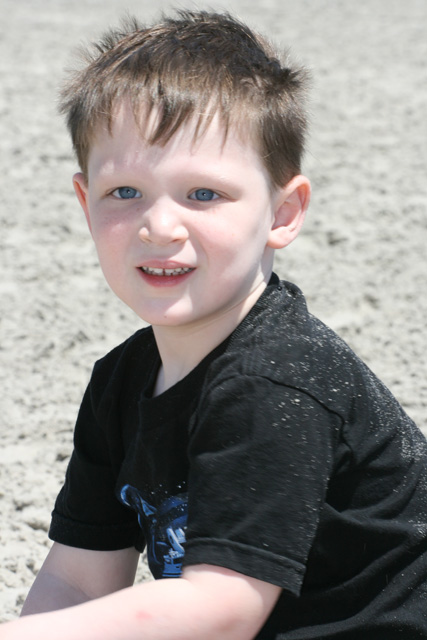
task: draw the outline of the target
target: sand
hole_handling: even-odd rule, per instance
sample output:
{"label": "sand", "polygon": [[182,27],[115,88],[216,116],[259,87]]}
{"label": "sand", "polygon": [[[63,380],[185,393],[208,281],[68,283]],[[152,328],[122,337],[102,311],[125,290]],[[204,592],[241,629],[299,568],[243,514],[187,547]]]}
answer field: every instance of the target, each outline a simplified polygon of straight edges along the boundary
{"label": "sand", "polygon": [[[0,621],[15,617],[49,547],[47,533],[52,505],[61,484],[71,449],[73,423],[93,362],[139,327],[142,322],[118,301],[104,284],[83,216],[72,193],[71,177],[76,168],[63,122],[56,112],[56,93],[73,47],[89,38],[96,38],[105,26],[116,23],[126,7],[144,20],[153,15],[150,2],[109,0],[3,0],[0,27],[0,113],[1,317],[0,506]],[[226,6],[285,46],[291,46],[295,56],[312,70],[314,83],[311,96],[312,128],[304,170],[312,181],[314,193],[307,223],[299,239],[276,258],[279,275],[297,283],[305,292],[311,310],[340,333],[390,388],[421,428],[427,432],[426,318],[427,314],[427,144],[427,5],[424,0],[258,0],[235,0]],[[174,6],[167,2],[156,2],[157,8]],[[139,578],[147,572],[142,564]],[[222,8],[214,0],[208,5]]]}

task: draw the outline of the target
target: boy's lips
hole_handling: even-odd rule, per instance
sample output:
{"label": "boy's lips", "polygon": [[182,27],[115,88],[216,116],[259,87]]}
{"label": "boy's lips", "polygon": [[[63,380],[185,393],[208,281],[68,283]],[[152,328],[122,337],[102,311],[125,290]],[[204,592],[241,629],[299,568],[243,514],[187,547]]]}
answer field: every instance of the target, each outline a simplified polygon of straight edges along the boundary
{"label": "boy's lips", "polygon": [[173,261],[159,261],[153,260],[148,264],[139,265],[139,270],[143,279],[145,280],[146,284],[156,287],[170,287],[183,282],[195,271],[195,267],[191,267],[185,264],[180,264]]}

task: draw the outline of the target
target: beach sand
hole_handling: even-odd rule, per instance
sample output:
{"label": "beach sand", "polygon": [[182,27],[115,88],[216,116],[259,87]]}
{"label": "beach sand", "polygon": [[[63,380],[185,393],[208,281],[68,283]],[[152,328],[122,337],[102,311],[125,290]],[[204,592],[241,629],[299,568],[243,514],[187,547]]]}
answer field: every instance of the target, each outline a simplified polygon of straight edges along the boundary
{"label": "beach sand", "polygon": [[[279,276],[297,283],[305,293],[311,310],[339,333],[389,387],[420,428],[427,430],[427,369],[426,365],[427,269],[427,5],[424,0],[259,0],[234,0],[226,7],[294,52],[294,57],[312,69],[313,83],[310,106],[312,126],[304,168],[313,185],[313,198],[305,228],[295,243],[276,257]],[[106,26],[116,24],[126,8],[144,21],[152,18],[151,2],[108,0],[3,0],[0,27],[0,93],[1,337],[0,346],[2,398],[0,416],[0,621],[15,617],[49,547],[47,533],[53,501],[61,485],[72,444],[72,431],[78,407],[94,361],[141,326],[141,321],[113,296],[104,282],[84,219],[72,191],[71,177],[76,167],[63,121],[56,113],[56,93],[75,45],[98,36]],[[157,9],[173,6],[170,2],[156,2]],[[214,1],[192,5],[223,7]],[[143,562],[137,578],[147,576]]]}

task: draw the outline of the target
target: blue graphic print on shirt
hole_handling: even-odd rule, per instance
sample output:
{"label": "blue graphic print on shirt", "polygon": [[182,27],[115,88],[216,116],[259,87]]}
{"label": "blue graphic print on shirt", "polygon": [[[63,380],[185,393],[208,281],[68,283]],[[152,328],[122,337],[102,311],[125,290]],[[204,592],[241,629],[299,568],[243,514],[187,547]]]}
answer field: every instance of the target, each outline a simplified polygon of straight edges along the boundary
{"label": "blue graphic print on shirt", "polygon": [[188,508],[187,493],[183,493],[167,498],[157,508],[148,503],[141,495],[138,489],[127,484],[122,487],[120,494],[121,499],[124,504],[134,509],[138,515],[138,522],[144,533],[147,545],[147,558],[150,569],[155,579],[177,577],[181,575],[182,562],[184,555],[185,531],[187,523]]}

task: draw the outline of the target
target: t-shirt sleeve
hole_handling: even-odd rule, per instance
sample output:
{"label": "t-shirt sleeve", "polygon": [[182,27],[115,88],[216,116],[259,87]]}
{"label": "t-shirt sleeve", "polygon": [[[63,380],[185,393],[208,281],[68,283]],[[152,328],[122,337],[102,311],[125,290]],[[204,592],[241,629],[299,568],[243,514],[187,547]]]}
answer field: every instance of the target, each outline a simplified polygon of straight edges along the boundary
{"label": "t-shirt sleeve", "polygon": [[[97,364],[80,407],[74,435],[74,449],[67,469],[65,482],[56,500],[49,533],[49,537],[53,540],[74,547],[96,550],[113,550],[135,546],[142,550],[141,532],[134,513],[119,502],[115,495],[115,487],[120,466],[120,451],[122,447],[120,440],[119,418],[117,409],[114,405],[114,392],[102,375],[97,374]],[[108,429],[108,442],[105,436]]]}
{"label": "t-shirt sleeve", "polygon": [[226,380],[203,395],[190,441],[189,509],[185,565],[204,563],[219,565],[280,586],[295,595],[299,594],[304,577],[307,560],[315,537],[333,463],[335,442],[341,419],[303,391],[282,385],[261,377],[240,376]]}

